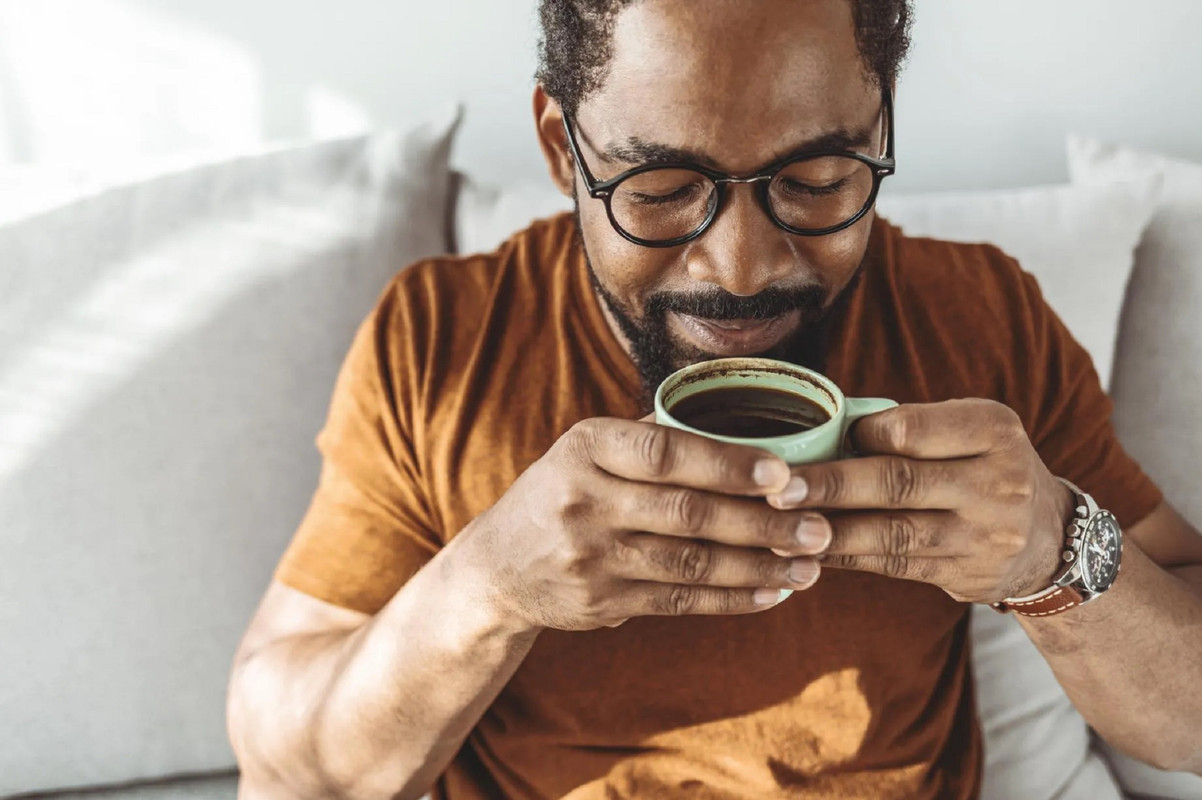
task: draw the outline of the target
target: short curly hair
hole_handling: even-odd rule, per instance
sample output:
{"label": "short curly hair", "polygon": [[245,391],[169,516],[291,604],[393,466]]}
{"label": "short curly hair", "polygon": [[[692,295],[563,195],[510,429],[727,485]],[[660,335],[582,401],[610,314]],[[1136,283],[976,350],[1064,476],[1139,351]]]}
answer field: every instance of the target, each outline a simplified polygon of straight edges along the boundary
{"label": "short curly hair", "polygon": [[[536,78],[550,97],[556,100],[566,112],[573,115],[588,94],[601,86],[612,51],[612,38],[615,20],[620,12],[637,0],[539,0],[539,18],[541,30]],[[913,15],[912,0],[847,0],[852,4],[858,45],[868,78],[880,84],[889,85],[895,81],[909,49]]]}

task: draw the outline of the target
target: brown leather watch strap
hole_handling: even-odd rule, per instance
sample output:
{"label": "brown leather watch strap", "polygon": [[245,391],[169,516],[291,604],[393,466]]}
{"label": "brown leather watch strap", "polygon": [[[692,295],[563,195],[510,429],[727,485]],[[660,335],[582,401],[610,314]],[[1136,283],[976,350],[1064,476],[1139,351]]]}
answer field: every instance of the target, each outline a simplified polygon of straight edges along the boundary
{"label": "brown leather watch strap", "polygon": [[1033,617],[1045,617],[1066,611],[1081,604],[1083,597],[1073,586],[1063,586],[1028,597],[1009,600],[991,604],[994,609],[1003,613],[1010,611],[1021,615]]}

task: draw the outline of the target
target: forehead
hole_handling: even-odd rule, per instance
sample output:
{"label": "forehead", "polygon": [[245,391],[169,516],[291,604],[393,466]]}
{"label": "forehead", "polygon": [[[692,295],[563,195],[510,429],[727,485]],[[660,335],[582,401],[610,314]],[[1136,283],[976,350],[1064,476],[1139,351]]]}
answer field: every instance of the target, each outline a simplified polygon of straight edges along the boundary
{"label": "forehead", "polygon": [[714,163],[733,172],[754,168],[795,145],[836,130],[858,130],[874,121],[881,95],[865,73],[856,40],[850,0],[644,0],[619,13],[614,25],[611,57],[603,84],[581,104],[577,116],[594,144],[603,147],[631,137],[708,154]]}

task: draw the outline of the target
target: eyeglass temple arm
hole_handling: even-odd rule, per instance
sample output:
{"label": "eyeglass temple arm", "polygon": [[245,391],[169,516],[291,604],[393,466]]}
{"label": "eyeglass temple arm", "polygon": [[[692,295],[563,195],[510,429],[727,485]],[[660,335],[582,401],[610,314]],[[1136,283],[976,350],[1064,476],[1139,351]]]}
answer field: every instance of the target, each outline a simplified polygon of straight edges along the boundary
{"label": "eyeglass temple arm", "polygon": [[595,193],[598,182],[589,169],[582,156],[569,115],[564,111],[561,115],[569,148],[575,163],[585,181],[587,188],[591,194]]}
{"label": "eyeglass temple arm", "polygon": [[885,158],[892,161],[895,160],[894,118],[895,114],[892,91],[891,87],[886,85],[883,90],[883,101],[885,113],[886,135],[886,143]]}

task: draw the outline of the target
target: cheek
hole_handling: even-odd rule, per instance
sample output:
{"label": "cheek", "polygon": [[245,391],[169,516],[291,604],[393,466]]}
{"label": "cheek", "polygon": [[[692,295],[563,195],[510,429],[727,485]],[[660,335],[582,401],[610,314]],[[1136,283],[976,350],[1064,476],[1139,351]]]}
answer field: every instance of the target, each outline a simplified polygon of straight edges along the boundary
{"label": "cheek", "polygon": [[793,237],[802,259],[816,273],[822,275],[822,283],[836,292],[846,286],[862,262],[868,246],[875,213],[871,212],[849,228],[831,235],[816,237]]}
{"label": "cheek", "polygon": [[611,225],[603,201],[591,199],[586,195],[579,198],[581,232],[592,266],[603,286],[632,310],[641,309],[647,296],[666,285],[677,249],[673,248],[649,248],[636,245],[623,238]]}

